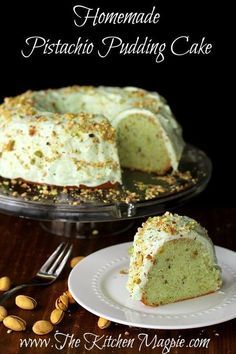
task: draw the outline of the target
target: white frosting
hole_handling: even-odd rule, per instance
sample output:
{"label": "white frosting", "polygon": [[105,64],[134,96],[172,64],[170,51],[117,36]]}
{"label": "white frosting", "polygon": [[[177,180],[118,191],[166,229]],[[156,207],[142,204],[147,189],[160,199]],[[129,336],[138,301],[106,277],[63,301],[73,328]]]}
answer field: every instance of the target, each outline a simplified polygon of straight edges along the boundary
{"label": "white frosting", "polygon": [[[132,298],[136,300],[141,300],[144,287],[147,281],[147,275],[153,264],[151,259],[147,258],[148,254],[152,257],[156,255],[162,247],[165,244],[170,241],[178,239],[192,239],[200,241],[205,247],[206,251],[210,256],[214,265],[217,266],[217,261],[213,245],[211,240],[208,236],[207,231],[199,224],[191,218],[184,216],[180,216],[176,214],[173,214],[166,212],[163,217],[159,217],[149,218],[146,223],[143,224],[143,228],[140,228],[134,237],[133,250],[130,260],[129,278],[127,286]],[[173,235],[163,229],[159,229],[156,225],[154,220],[158,218],[167,218],[167,223],[175,222],[174,226],[176,231]],[[143,255],[141,268],[137,270],[136,259],[139,252]],[[134,281],[137,277],[141,280],[138,284]]]}
{"label": "white frosting", "polygon": [[[71,121],[62,116],[55,120],[54,114],[47,114],[46,120],[41,121],[28,116],[22,119],[14,115],[5,127],[3,119],[0,122],[0,151],[3,151],[0,160],[0,172],[1,176],[13,179],[20,178],[33,182],[39,182],[53,185],[68,186],[86,185],[91,187],[100,185],[109,182],[114,183],[121,182],[121,173],[116,145],[114,141],[104,140],[99,131],[93,132],[94,137],[90,137],[88,133],[80,129],[80,117],[73,118],[73,131],[77,131],[75,137],[71,132]],[[92,123],[99,124],[104,121],[104,117],[97,116],[93,116]],[[7,146],[11,140],[14,145],[12,151],[7,151]],[[34,127],[35,131],[34,135],[29,134],[30,127]]]}

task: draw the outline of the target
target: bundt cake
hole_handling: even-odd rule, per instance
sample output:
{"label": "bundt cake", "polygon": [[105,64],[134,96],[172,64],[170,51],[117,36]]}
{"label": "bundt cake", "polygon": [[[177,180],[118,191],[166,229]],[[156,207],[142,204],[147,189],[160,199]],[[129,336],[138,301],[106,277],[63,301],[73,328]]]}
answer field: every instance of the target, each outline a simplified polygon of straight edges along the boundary
{"label": "bundt cake", "polygon": [[176,170],[183,150],[182,132],[164,99],[156,93],[152,93],[144,90],[131,87],[120,88],[108,87],[75,86],[61,89],[39,91],[30,91],[12,98],[6,98],[4,102],[0,107],[0,173],[2,177],[14,179],[18,178],[35,183],[42,183],[60,186],[83,186],[94,187],[110,183],[121,183],[121,167],[156,173],[162,175],[171,169]]}
{"label": "bundt cake", "polygon": [[194,220],[188,217],[166,212],[163,216],[151,217],[145,222],[135,235],[131,257],[127,287],[133,299],[142,301],[145,305],[156,306],[196,297],[216,291],[222,285],[221,271],[218,265],[213,245],[205,229],[198,223]]}

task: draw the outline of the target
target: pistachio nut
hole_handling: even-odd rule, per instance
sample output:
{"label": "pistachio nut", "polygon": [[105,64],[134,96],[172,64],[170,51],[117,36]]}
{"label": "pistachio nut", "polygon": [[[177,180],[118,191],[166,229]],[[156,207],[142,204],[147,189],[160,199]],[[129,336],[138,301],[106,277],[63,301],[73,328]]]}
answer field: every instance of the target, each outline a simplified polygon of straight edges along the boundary
{"label": "pistachio nut", "polygon": [[38,335],[45,335],[49,333],[53,330],[53,326],[51,322],[44,320],[40,320],[36,322],[35,322],[32,328],[33,332]]}
{"label": "pistachio nut", "polygon": [[85,258],[86,257],[81,256],[77,256],[77,257],[72,258],[70,262],[70,264],[71,268],[74,268],[81,260]]}
{"label": "pistachio nut", "polygon": [[26,322],[21,318],[17,316],[11,315],[9,315],[3,319],[3,322],[4,326],[11,330],[16,331],[24,331],[26,328]]}
{"label": "pistachio nut", "polygon": [[61,295],[61,296],[56,299],[55,305],[56,309],[61,309],[59,310],[66,311],[68,308],[68,297],[64,294]]}
{"label": "pistachio nut", "polygon": [[59,309],[55,309],[51,312],[50,319],[51,323],[55,325],[60,323],[62,320],[64,316],[64,311],[63,311]]}
{"label": "pistachio nut", "polygon": [[104,318],[100,317],[99,318],[98,323],[98,327],[101,329],[105,329],[109,327],[111,323],[110,321]]}
{"label": "pistachio nut", "polygon": [[1,277],[0,280],[0,291],[8,291],[10,289],[11,285],[11,281],[9,277],[5,276],[3,277]]}
{"label": "pistachio nut", "polygon": [[72,296],[72,295],[69,291],[70,290],[65,291],[64,293],[62,293],[68,297],[69,304],[74,304],[76,302]]}
{"label": "pistachio nut", "polygon": [[6,316],[7,318],[7,310],[2,306],[0,306],[0,322],[2,322],[3,321]]}
{"label": "pistachio nut", "polygon": [[33,310],[37,305],[37,303],[35,299],[31,297],[24,295],[17,295],[15,299],[15,303],[19,308],[27,310]]}

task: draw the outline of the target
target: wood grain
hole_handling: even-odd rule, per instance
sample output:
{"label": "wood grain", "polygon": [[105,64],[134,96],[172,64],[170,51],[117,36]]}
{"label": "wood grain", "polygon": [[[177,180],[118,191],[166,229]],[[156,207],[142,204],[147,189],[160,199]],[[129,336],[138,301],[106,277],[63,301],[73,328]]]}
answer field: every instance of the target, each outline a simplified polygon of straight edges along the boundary
{"label": "wood grain", "polygon": [[[72,335],[81,341],[79,346],[73,348],[68,339],[63,349],[59,350],[55,347],[54,333],[41,337],[34,335],[31,329],[34,322],[40,319],[49,319],[50,313],[53,309],[56,298],[67,289],[67,279],[70,269],[68,264],[59,280],[49,287],[25,289],[24,294],[37,298],[38,306],[34,311],[19,310],[14,303],[14,298],[5,303],[9,313],[17,315],[27,320],[27,330],[23,333],[7,333],[7,329],[0,323],[0,353],[13,354],[22,353],[86,353],[91,352],[85,348],[86,341],[83,334],[90,332],[95,335],[103,336],[98,343],[99,347],[109,335],[113,339],[120,338],[129,340],[133,347],[119,348],[94,348],[91,353],[139,353],[139,349],[144,353],[165,353],[161,347],[152,350],[152,346],[139,348],[141,334],[148,334],[148,340],[159,339],[168,340],[169,338],[184,339],[186,343],[195,338],[205,338],[210,340],[207,348],[190,348],[186,346],[171,349],[170,353],[181,354],[191,353],[202,354],[208,353],[231,354],[236,353],[236,320],[229,321],[218,325],[198,329],[169,331],[165,330],[149,330],[125,326],[113,323],[109,328],[102,330],[97,327],[97,317],[77,305],[73,305],[62,321],[55,329],[65,334]],[[20,283],[30,279],[49,255],[61,241],[62,237],[52,235],[43,230],[38,222],[8,216],[0,215],[0,276],[8,275],[14,283]],[[176,211],[181,214],[185,214],[196,218],[201,224],[207,228],[215,244],[231,249],[236,251],[236,227],[234,222],[236,218],[236,209],[232,208],[219,209],[215,208],[209,209],[182,208]],[[97,238],[80,240],[76,239],[68,239],[74,245],[73,256],[80,255],[85,256],[97,250],[110,245],[131,240],[136,228],[143,222],[139,220],[129,232],[115,237]],[[36,339],[40,338],[52,341],[47,348],[43,344],[42,348],[33,346],[32,348],[20,347],[20,339]]]}

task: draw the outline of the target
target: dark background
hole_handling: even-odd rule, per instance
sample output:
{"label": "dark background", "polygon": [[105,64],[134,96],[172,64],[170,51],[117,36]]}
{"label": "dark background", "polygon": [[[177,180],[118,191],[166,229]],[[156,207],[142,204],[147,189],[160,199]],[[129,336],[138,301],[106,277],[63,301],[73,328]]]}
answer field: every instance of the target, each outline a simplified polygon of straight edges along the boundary
{"label": "dark background", "polygon": [[[1,74],[0,99],[6,96],[13,96],[29,89],[34,90],[78,84],[123,86],[127,85],[140,87],[150,90],[155,90],[166,97],[177,119],[183,127],[185,140],[197,146],[207,152],[213,163],[213,174],[210,184],[204,193],[195,200],[192,204],[222,206],[228,206],[233,205],[234,177],[232,170],[234,158],[231,138],[234,134],[233,127],[233,117],[225,113],[227,102],[224,97],[225,87],[224,79],[228,68],[221,58],[224,44],[217,32],[219,25],[219,14],[216,2],[199,0],[190,2],[161,0],[157,1],[146,1],[141,3],[126,1],[111,1],[107,2],[99,0],[95,2],[83,0],[73,1],[36,1],[1,4],[0,38],[1,44]],[[89,38],[95,42],[100,41],[104,36],[115,35],[122,37],[126,41],[130,41],[138,35],[145,37],[147,35],[155,41],[165,41],[169,42],[180,35],[189,35],[193,41],[198,41],[205,35],[207,41],[213,43],[213,52],[209,55],[201,55],[178,57],[168,54],[164,62],[157,64],[152,56],[121,56],[115,54],[103,59],[94,55],[88,56],[51,56],[35,54],[27,59],[22,57],[20,51],[24,46],[25,39],[34,35],[40,35],[47,38],[57,39],[61,38],[67,41],[75,41],[78,36]],[[153,4],[161,15],[160,22],[155,25],[100,25],[92,27],[91,23],[81,28],[74,27],[72,5],[80,4],[90,7],[100,7],[104,11],[151,11]]]}

